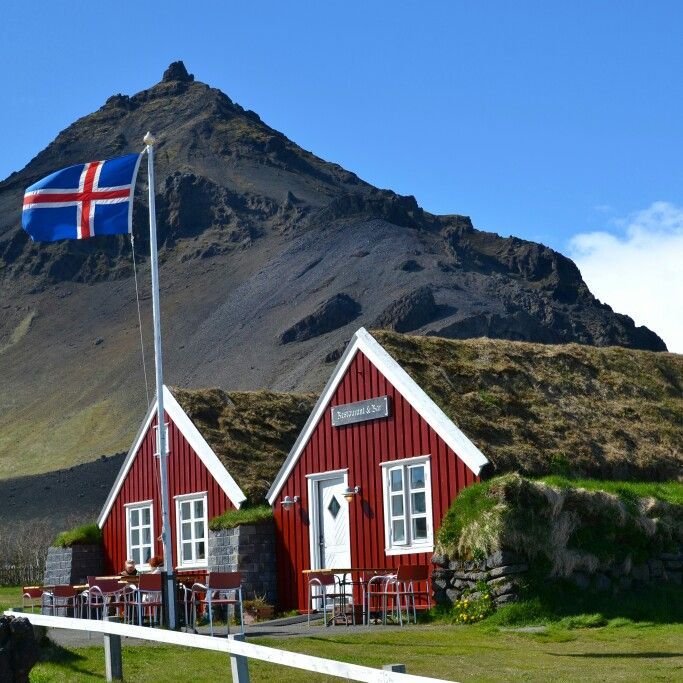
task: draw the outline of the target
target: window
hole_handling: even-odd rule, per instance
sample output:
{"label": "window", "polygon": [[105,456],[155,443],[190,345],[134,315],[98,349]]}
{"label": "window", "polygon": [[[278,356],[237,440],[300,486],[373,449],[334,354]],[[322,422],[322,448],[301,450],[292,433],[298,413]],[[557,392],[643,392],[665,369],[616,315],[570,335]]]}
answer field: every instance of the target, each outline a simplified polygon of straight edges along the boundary
{"label": "window", "polygon": [[427,552],[433,549],[430,466],[429,455],[404,460],[382,463],[385,522],[385,541],[387,554],[397,554],[415,552]]}
{"label": "window", "polygon": [[207,562],[207,498],[206,493],[176,496],[176,509],[178,552],[178,567],[206,566]]}
{"label": "window", "polygon": [[152,501],[146,501],[126,505],[127,549],[127,558],[133,559],[136,564],[143,569],[148,567],[149,560],[153,553],[153,524]]}

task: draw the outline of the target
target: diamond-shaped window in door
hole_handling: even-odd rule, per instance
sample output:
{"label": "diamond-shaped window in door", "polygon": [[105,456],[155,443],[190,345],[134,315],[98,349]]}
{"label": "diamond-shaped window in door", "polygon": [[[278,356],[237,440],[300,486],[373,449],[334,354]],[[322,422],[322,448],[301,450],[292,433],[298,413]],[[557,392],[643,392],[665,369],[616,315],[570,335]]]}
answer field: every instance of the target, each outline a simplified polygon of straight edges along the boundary
{"label": "diamond-shaped window in door", "polygon": [[333,496],[328,506],[328,509],[335,520],[337,516],[341,507],[335,496]]}

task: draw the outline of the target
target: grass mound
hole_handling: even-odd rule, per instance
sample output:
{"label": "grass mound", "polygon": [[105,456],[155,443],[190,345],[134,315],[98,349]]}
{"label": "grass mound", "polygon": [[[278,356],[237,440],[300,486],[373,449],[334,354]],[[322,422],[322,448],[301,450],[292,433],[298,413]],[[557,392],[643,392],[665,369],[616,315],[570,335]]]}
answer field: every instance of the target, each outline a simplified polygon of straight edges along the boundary
{"label": "grass mound", "polygon": [[497,474],[515,470],[529,476],[557,475],[622,480],[664,481],[678,479],[683,471],[683,355],[614,348],[600,348],[575,344],[549,345],[488,339],[457,340],[404,335],[379,330],[372,334],[440,407],[489,458]]}
{"label": "grass mound", "polygon": [[77,527],[71,530],[62,532],[54,539],[53,546],[66,548],[78,545],[99,545],[102,541],[102,531],[96,523],[92,523]]}
{"label": "grass mound", "polygon": [[[626,567],[642,562],[664,551],[677,551],[683,540],[683,506],[667,500],[678,500],[683,490],[683,484],[672,483],[658,490],[627,483],[591,483],[592,490],[570,480],[556,481],[552,484],[542,481],[533,481],[516,474],[508,474],[468,488],[458,496],[445,516],[437,537],[437,551],[454,558],[480,558],[500,549],[510,549],[523,554],[537,566],[547,566],[551,576],[567,577],[577,569],[591,573],[621,563]],[[640,497],[643,491],[657,493],[660,497]],[[598,489],[600,485],[614,492]]]}
{"label": "grass mound", "polygon": [[260,505],[252,507],[244,507],[238,510],[228,510],[222,514],[212,519],[209,524],[209,528],[214,531],[234,528],[243,524],[258,524],[267,522],[273,519],[273,512],[272,508],[266,505]]}

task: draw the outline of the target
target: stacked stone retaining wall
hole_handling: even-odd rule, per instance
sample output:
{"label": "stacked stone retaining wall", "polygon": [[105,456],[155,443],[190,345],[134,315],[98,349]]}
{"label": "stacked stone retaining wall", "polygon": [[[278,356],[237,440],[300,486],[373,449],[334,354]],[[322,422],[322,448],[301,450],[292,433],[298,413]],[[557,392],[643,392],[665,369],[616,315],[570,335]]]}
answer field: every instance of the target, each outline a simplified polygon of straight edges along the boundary
{"label": "stacked stone retaining wall", "polygon": [[467,592],[474,599],[480,597],[478,589],[486,585],[495,604],[499,606],[516,600],[524,583],[529,567],[517,554],[506,551],[498,551],[481,560],[451,560],[443,555],[434,555],[432,561],[435,566],[432,575],[434,598],[437,604],[453,604]]}
{"label": "stacked stone retaining wall", "polygon": [[263,596],[268,603],[275,604],[276,596],[275,534],[273,521],[256,524],[244,524],[234,528],[209,532],[209,547],[208,568],[210,572],[225,572],[240,571],[242,575],[243,598],[247,600]]}
{"label": "stacked stone retaining wall", "polygon": [[[432,581],[435,603],[445,605],[453,604],[466,593],[473,599],[477,598],[484,582],[497,607],[517,600],[527,580],[530,567],[528,563],[520,554],[513,551],[502,550],[496,552],[481,560],[451,560],[443,555],[435,554],[432,560],[433,566]],[[619,592],[664,582],[683,585],[683,550],[676,553],[664,553],[643,563],[635,565],[628,561],[612,565],[595,572],[575,571],[567,578],[579,588],[598,592],[607,591]]]}

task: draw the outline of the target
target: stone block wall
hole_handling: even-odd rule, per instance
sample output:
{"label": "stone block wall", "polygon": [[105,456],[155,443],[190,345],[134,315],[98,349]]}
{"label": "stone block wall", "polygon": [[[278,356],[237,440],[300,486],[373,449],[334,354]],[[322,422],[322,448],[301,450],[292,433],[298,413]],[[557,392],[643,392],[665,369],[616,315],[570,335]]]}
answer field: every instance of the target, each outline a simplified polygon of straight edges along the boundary
{"label": "stone block wall", "polygon": [[61,585],[86,583],[88,575],[101,575],[103,571],[103,554],[101,545],[76,545],[70,548],[49,547],[47,555],[45,573],[43,581],[43,585]]}
{"label": "stone block wall", "polygon": [[[494,553],[482,560],[449,560],[447,556],[435,554],[432,559],[433,566],[432,581],[435,603],[445,605],[453,604],[462,597],[465,590],[473,591],[469,596],[474,599],[478,598],[477,585],[485,581],[496,607],[517,600],[526,580],[530,568],[528,563],[519,553],[503,550]],[[583,571],[575,571],[567,578],[581,589],[599,592],[604,591],[617,592],[668,581],[683,586],[683,549],[676,553],[664,553],[639,565],[633,565],[627,561],[590,573]]]}
{"label": "stone block wall", "polygon": [[208,561],[209,572],[225,572],[240,571],[242,575],[243,597],[246,601],[257,596],[264,597],[269,604],[276,604],[275,531],[273,521],[256,524],[244,524],[231,529],[209,532]]}
{"label": "stone block wall", "polygon": [[474,600],[482,595],[476,589],[485,581],[495,605],[500,606],[516,600],[524,583],[529,567],[517,554],[506,551],[498,551],[481,560],[450,560],[446,556],[435,554],[432,560],[434,567],[432,574],[432,581],[435,603],[445,605],[453,604],[462,597],[464,591],[472,591],[469,596]]}

